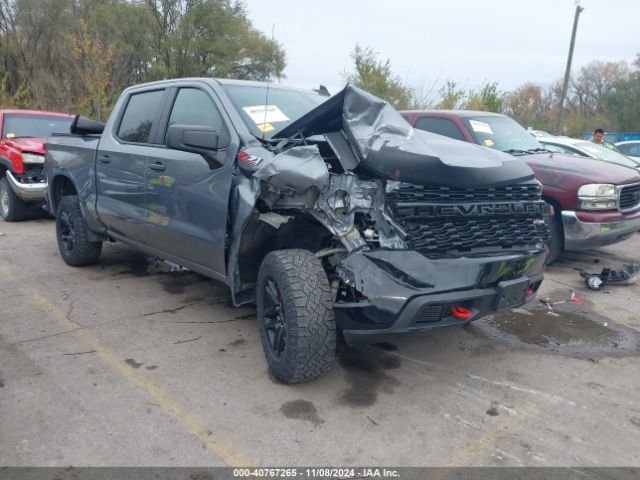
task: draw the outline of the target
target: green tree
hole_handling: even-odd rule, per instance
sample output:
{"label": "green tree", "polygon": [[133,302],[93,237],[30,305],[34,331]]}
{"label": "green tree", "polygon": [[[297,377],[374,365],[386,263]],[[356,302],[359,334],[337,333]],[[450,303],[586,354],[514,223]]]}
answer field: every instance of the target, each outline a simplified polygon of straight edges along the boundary
{"label": "green tree", "polygon": [[154,67],[150,73],[151,78],[159,78],[193,76],[212,76],[259,80],[276,79],[282,78],[286,62],[285,52],[277,42],[271,40],[254,28],[248,18],[243,3],[226,0],[139,0],[152,15],[152,46],[154,58]]}
{"label": "green tree", "polygon": [[471,90],[468,94],[463,106],[464,109],[471,110],[476,110],[494,112],[501,112],[503,103],[502,94],[498,89],[498,82],[491,82],[485,81],[478,90]]}
{"label": "green tree", "polygon": [[0,79],[0,105],[4,108],[23,108],[28,109],[33,107],[30,96],[29,88],[27,83],[22,83],[16,91],[11,92],[8,87],[8,74],[4,74],[6,75]]}
{"label": "green tree", "polygon": [[529,126],[541,129],[549,118],[549,113],[553,104],[552,97],[549,91],[546,91],[539,85],[529,82],[518,87],[512,91],[505,93],[503,97],[503,113],[513,118],[525,127]]}
{"label": "green tree", "polygon": [[5,105],[64,111],[79,111],[90,115],[103,117],[117,96],[126,86],[162,78],[184,76],[215,76],[262,80],[282,78],[286,63],[284,50],[278,43],[266,37],[252,26],[240,1],[224,0],[0,0],[0,101]]}
{"label": "green tree", "polygon": [[89,31],[87,24],[82,18],[79,22],[78,34],[68,34],[68,41],[73,56],[76,63],[76,67],[83,89],[74,99],[76,111],[86,116],[93,117],[100,121],[108,117],[109,109],[109,103],[108,89],[110,82],[110,73],[108,67],[111,61],[112,51],[111,47],[105,47],[99,39]]}
{"label": "green tree", "polygon": [[466,91],[458,86],[456,82],[452,80],[447,80],[445,84],[440,88],[439,93],[441,100],[437,103],[436,108],[449,110],[462,108],[462,105],[466,95]]}
{"label": "green tree", "polygon": [[637,68],[631,75],[628,80],[621,80],[616,83],[612,89],[601,97],[601,102],[604,110],[613,121],[614,127],[621,130],[634,131],[640,131],[640,53],[634,63]]}
{"label": "green tree", "polygon": [[571,79],[571,91],[568,100],[569,109],[585,116],[592,116],[603,112],[600,103],[600,97],[613,89],[615,85],[628,79],[630,71],[629,66],[626,62],[622,61],[618,62],[611,62],[593,61],[581,68],[577,77]]}
{"label": "green tree", "polygon": [[342,73],[343,78],[348,82],[388,102],[397,109],[410,109],[414,107],[414,90],[402,82],[400,78],[392,73],[390,60],[383,61],[379,59],[379,54],[370,47],[362,48],[357,44],[351,55],[354,62],[354,70]]}

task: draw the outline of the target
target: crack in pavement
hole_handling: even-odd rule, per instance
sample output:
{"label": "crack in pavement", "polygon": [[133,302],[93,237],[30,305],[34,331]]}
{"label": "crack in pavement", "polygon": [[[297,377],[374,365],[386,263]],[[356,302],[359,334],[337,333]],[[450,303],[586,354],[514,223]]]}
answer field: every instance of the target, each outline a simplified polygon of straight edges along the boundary
{"label": "crack in pavement", "polygon": [[78,326],[78,328],[73,329],[53,334],[46,335],[34,338],[23,340],[9,344],[13,346],[33,342],[45,339],[64,335],[75,332],[81,330],[90,330],[110,324],[128,320],[126,319],[116,319],[90,326],[84,326],[74,321],[67,319],[71,323]]}
{"label": "crack in pavement", "polygon": [[164,313],[169,313],[174,314],[177,312],[195,305],[201,305],[205,303],[192,303],[178,307],[164,309],[160,311],[145,313],[134,318],[142,318],[156,315]]}
{"label": "crack in pavement", "polygon": [[242,315],[234,317],[230,319],[217,321],[173,321],[169,323],[192,324],[219,324],[232,322],[241,320],[245,320],[249,318],[254,318],[256,314],[249,314],[245,315]]}
{"label": "crack in pavement", "polygon": [[64,335],[70,333],[76,332],[76,331],[81,329],[85,327],[78,327],[78,328],[71,330],[69,330],[39,337],[20,341],[18,342],[12,343],[9,345],[14,346],[19,345],[27,343],[41,340],[58,336]]}

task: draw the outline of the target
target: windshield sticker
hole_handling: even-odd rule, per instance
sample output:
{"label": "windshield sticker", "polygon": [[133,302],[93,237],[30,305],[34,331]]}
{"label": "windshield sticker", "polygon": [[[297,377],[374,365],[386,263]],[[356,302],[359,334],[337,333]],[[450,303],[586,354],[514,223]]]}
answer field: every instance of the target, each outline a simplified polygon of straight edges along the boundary
{"label": "windshield sticker", "polygon": [[256,126],[261,132],[266,133],[275,130],[275,128],[272,124],[268,123],[258,123]]}
{"label": "windshield sticker", "polygon": [[485,139],[483,143],[485,144],[483,145],[490,147],[494,146],[494,142],[490,139]]}
{"label": "windshield sticker", "polygon": [[251,106],[243,107],[243,109],[255,124],[266,124],[272,122],[281,122],[290,120],[276,105],[260,105],[258,106]]}
{"label": "windshield sticker", "polygon": [[13,139],[15,137],[15,133],[7,133],[6,136],[7,139]]}
{"label": "windshield sticker", "polygon": [[493,134],[493,132],[489,124],[480,121],[474,120],[469,120],[470,124],[472,128],[475,132],[482,133]]}

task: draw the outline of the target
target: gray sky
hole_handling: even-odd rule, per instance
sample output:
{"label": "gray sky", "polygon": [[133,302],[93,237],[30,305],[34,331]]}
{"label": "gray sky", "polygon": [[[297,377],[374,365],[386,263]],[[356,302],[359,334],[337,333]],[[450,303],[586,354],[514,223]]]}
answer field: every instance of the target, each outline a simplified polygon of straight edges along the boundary
{"label": "gray sky", "polygon": [[[476,87],[485,80],[498,81],[501,90],[510,90],[529,80],[545,86],[564,76],[575,6],[574,0],[483,0],[243,0],[254,26],[269,36],[275,23],[275,39],[283,45],[287,54],[286,78],[283,83],[308,87],[325,84],[333,94],[344,83],[340,73],[353,67],[350,55],[355,45],[368,46],[379,52],[381,59],[390,59],[393,71],[411,86],[429,90],[434,84],[438,87],[450,78],[465,87]],[[594,60],[631,62],[640,51],[640,0],[580,0],[585,9],[580,16],[572,69],[573,74],[582,66]]]}

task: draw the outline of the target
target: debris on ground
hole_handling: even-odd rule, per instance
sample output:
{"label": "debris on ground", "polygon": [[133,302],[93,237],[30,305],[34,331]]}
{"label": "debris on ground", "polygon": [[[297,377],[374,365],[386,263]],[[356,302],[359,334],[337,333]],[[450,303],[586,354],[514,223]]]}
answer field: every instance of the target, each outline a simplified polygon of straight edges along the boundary
{"label": "debris on ground", "polygon": [[547,306],[548,310],[547,314],[553,316],[559,316],[559,314],[555,312],[553,306],[561,304],[571,302],[576,303],[581,302],[585,300],[585,296],[577,296],[573,290],[570,291],[570,296],[568,299],[556,301],[551,301],[551,299],[547,297],[540,297],[539,302]]}
{"label": "debris on ground", "polygon": [[633,264],[623,264],[621,270],[615,270],[611,268],[603,268],[600,274],[581,271],[580,275],[585,281],[586,286],[592,290],[601,290],[608,284],[627,285],[635,283],[640,277],[640,264],[635,263]]}
{"label": "debris on ground", "polygon": [[151,256],[147,258],[148,267],[146,272],[150,274],[167,273],[171,273],[175,272],[188,271],[188,269],[169,261],[163,259],[159,257]]}

